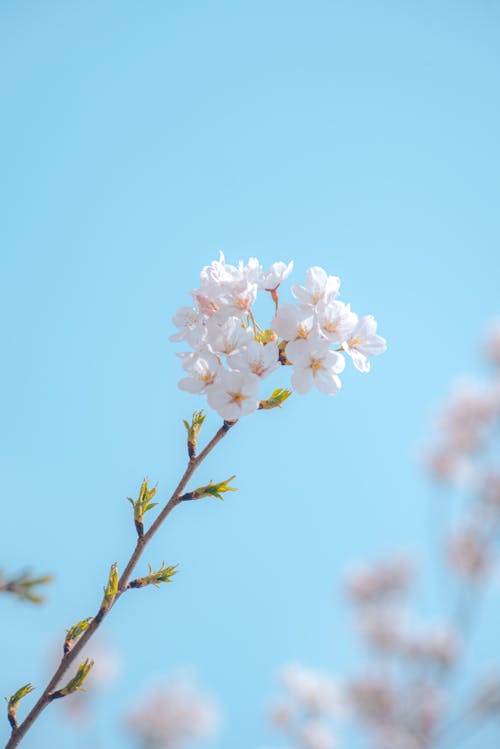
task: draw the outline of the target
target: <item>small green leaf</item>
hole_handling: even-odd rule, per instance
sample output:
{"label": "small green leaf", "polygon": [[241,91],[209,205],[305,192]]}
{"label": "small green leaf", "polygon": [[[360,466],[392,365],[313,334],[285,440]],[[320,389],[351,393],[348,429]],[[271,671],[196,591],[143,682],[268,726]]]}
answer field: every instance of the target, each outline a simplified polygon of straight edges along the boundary
{"label": "small green leaf", "polygon": [[106,610],[110,608],[117,594],[118,590],[118,576],[117,563],[113,563],[110,569],[110,571],[107,584],[104,589],[104,597],[100,608]]}
{"label": "small green leaf", "polygon": [[93,618],[92,616],[88,618],[80,621],[68,629],[67,632],[64,645],[64,652],[67,653],[71,648],[75,640],[76,640],[85,632]]}
{"label": "small green leaf", "polygon": [[206,417],[203,410],[193,413],[191,423],[183,419],[183,423],[187,431],[187,435],[188,453],[190,458],[194,458],[196,454],[197,441],[202,427]]}
{"label": "small green leaf", "polygon": [[134,509],[134,520],[139,537],[143,535],[143,518],[144,514],[156,506],[158,503],[151,501],[156,493],[156,486],[151,489],[148,486],[148,480],[146,477],[140,486],[139,496],[137,500],[127,497],[127,499],[132,505]]}
{"label": "small green leaf", "polygon": [[86,659],[79,666],[75,675],[66,685],[66,686],[49,695],[51,700],[64,697],[77,691],[85,691],[83,684],[94,664],[94,660]]}
{"label": "small green leaf", "polygon": [[234,487],[229,486],[229,483],[235,478],[235,474],[224,481],[216,483],[210,481],[208,485],[201,487],[190,493],[192,499],[200,499],[206,497],[214,497],[223,500],[222,494],[238,490]]}
{"label": "small green leaf", "polygon": [[166,567],[163,561],[161,566],[157,571],[153,571],[152,567],[148,563],[148,574],[143,577],[137,578],[129,583],[129,588],[141,588],[150,585],[154,585],[155,587],[159,587],[160,583],[169,583],[172,581],[172,577],[178,572],[177,567],[179,565],[174,565]]}
{"label": "small green leaf", "polygon": [[17,728],[17,710],[21,699],[34,690],[33,684],[29,683],[22,686],[12,695],[8,701],[8,719],[10,724],[13,729]]}
{"label": "small green leaf", "polygon": [[269,398],[260,402],[259,408],[265,410],[269,410],[275,408],[280,408],[285,401],[291,396],[292,392],[289,390],[279,388],[274,390]]}

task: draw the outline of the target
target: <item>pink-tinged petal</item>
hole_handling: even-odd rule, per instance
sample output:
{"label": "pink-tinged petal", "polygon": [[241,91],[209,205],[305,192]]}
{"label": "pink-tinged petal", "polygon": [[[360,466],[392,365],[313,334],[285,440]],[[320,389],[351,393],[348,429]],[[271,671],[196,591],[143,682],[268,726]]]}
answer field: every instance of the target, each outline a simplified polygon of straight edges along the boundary
{"label": "pink-tinged petal", "polygon": [[344,369],[346,364],[344,356],[338,352],[334,351],[328,351],[325,356],[323,360],[324,368],[332,370],[333,374],[338,374],[342,373]]}
{"label": "pink-tinged petal", "polygon": [[240,411],[240,415],[247,415],[256,411],[258,408],[260,401],[255,395],[251,397],[249,396],[240,402],[239,407]]}
{"label": "pink-tinged petal", "polygon": [[199,394],[204,391],[206,387],[206,383],[201,380],[190,377],[186,377],[181,379],[178,384],[178,387],[182,390],[195,394]]}
{"label": "pink-tinged petal", "polygon": [[326,271],[322,268],[318,266],[313,266],[307,270],[307,279],[305,284],[306,288],[314,293],[319,289],[323,289],[327,282],[328,277]]}
{"label": "pink-tinged petal", "polygon": [[376,333],[377,324],[375,318],[371,315],[367,315],[360,318],[357,326],[354,333],[354,336],[359,338],[362,341],[372,336]]}
{"label": "pink-tinged petal", "polygon": [[357,370],[363,373],[369,373],[371,367],[368,358],[362,353],[353,348],[346,351],[352,357],[353,363]]}
{"label": "pink-tinged petal", "polygon": [[307,339],[299,339],[298,340],[289,342],[285,349],[285,353],[288,360],[292,363],[298,362],[303,360],[308,357],[311,347]]}
{"label": "pink-tinged petal", "polygon": [[271,322],[270,326],[279,336],[285,340],[294,339],[296,335],[297,321],[297,311],[295,306],[291,303],[287,303],[280,308]]}
{"label": "pink-tinged petal", "polygon": [[303,395],[310,391],[314,383],[314,379],[312,371],[310,367],[296,366],[292,375],[291,380],[292,387],[298,394]]}
{"label": "pink-tinged petal", "polygon": [[362,347],[364,353],[373,356],[379,355],[383,353],[387,350],[387,345],[386,340],[382,337],[377,335],[373,335]]}
{"label": "pink-tinged petal", "polygon": [[311,299],[311,294],[304,287],[297,285],[293,285],[291,290],[294,297],[300,302],[304,304],[309,304]]}
{"label": "pink-tinged petal", "polygon": [[315,380],[315,384],[319,392],[329,395],[335,395],[341,388],[341,381],[333,369],[321,369],[316,373]]}

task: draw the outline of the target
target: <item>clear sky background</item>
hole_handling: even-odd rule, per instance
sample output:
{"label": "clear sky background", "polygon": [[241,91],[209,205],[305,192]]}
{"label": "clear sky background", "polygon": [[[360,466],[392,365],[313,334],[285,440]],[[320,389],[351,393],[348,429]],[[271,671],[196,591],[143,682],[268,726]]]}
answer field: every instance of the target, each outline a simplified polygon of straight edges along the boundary
{"label": "clear sky background", "polygon": [[[296,659],[346,675],[361,658],[338,586],[350,562],[402,550],[414,551],[425,563],[418,604],[422,616],[437,617],[444,604],[435,595],[429,561],[429,486],[418,463],[418,450],[430,428],[432,412],[456,374],[478,370],[479,342],[485,323],[500,312],[499,250],[500,105],[500,5],[494,0],[203,2],[185,1],[34,2],[0,1],[1,133],[2,477],[1,565],[12,572],[27,566],[57,574],[46,605],[38,609],[1,599],[0,694],[9,694],[28,680],[41,687],[47,678],[50,651],[72,623],[95,612],[110,562],[126,560],[135,536],[128,503],[147,474],[166,498],[185,464],[183,419],[203,403],[175,387],[182,371],[169,337],[174,310],[185,303],[202,267],[224,250],[229,262],[257,255],[265,266],[278,259],[296,261],[294,282],[301,282],[308,265],[320,265],[342,278],[342,298],[361,314],[374,313],[390,347],[368,377],[348,368],[340,396],[295,396],[281,410],[246,417],[200,471],[198,483],[236,473],[239,491],[223,503],[207,501],[181,507],[158,535],[144,561],[180,563],[181,573],[170,587],[127,594],[105,624],[105,635],[123,657],[121,681],[98,702],[96,728],[106,749],[128,746],[119,718],[153,677],[193,665],[204,687],[218,695],[226,715],[219,749],[257,749],[270,743],[263,716],[280,664]],[[99,744],[62,722],[59,703],[46,712],[23,746],[78,749]],[[492,593],[485,610],[497,627],[484,627],[474,650],[477,662],[498,650],[499,599]],[[206,435],[215,430],[219,420],[210,413]]]}

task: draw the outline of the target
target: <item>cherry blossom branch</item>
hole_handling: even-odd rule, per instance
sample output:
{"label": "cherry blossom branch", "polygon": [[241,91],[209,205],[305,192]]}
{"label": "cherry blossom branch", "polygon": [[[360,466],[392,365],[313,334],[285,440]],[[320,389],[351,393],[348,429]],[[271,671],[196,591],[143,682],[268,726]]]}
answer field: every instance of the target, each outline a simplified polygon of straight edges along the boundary
{"label": "cherry blossom branch", "polygon": [[182,494],[190,479],[201,464],[224,437],[236,422],[224,421],[223,424],[201,452],[197,456],[195,446],[189,450],[190,458],[182,477],[170,498],[146,533],[138,532],[136,545],[120,578],[116,582],[113,590],[108,591],[112,583],[113,569],[116,576],[116,568],[114,564],[103,601],[97,613],[90,621],[86,620],[78,624],[83,626],[81,635],[71,645],[70,649],[65,648],[64,654],[56,670],[39,699],[22,723],[17,724],[16,715],[17,706],[23,694],[15,700],[13,714],[8,713],[13,731],[4,749],[13,749],[18,746],[26,734],[47,706],[55,699],[80,689],[84,679],[93,664],[87,661],[80,668],[84,665],[81,681],[71,680],[65,688],[55,691],[62,677],[95,633],[118,599],[126,590],[141,586],[130,583],[130,578],[146,547],[171,512],[184,498]]}

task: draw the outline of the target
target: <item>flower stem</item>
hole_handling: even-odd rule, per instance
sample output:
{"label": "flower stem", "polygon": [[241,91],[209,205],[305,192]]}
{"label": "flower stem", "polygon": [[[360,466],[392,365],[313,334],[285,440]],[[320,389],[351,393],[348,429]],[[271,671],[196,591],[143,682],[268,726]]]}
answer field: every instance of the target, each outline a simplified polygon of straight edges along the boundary
{"label": "flower stem", "polygon": [[67,670],[100,626],[102,622],[118,599],[126,590],[131,576],[146,547],[172,510],[180,503],[182,494],[189,480],[200,465],[223,438],[236,422],[224,421],[222,426],[218,430],[199,455],[190,459],[182,477],[170,498],[148,530],[144,535],[138,537],[136,545],[124,570],[118,582],[118,592],[110,608],[101,607],[86,630],[74,644],[69,652],[64,654],[60,663],[41,696],[23,722],[14,728],[4,749],[13,749],[18,746],[28,731],[43,711],[54,698],[54,693],[59,682]]}

